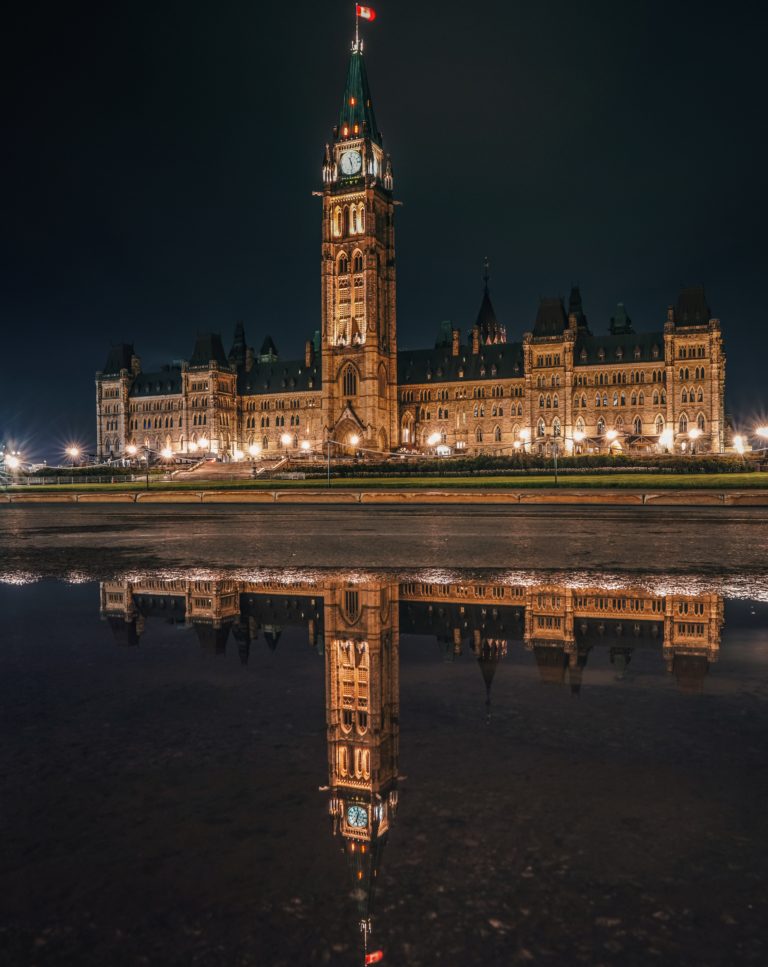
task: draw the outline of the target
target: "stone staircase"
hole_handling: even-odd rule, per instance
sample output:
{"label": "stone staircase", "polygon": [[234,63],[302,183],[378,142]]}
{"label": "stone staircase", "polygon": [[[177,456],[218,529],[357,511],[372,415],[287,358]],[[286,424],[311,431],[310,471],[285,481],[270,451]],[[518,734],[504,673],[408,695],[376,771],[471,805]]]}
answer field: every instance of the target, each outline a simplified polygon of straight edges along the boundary
{"label": "stone staircase", "polygon": [[287,462],[285,457],[277,460],[246,460],[234,462],[220,462],[213,460],[203,460],[191,468],[176,471],[173,476],[174,481],[194,481],[215,483],[263,477],[268,476]]}

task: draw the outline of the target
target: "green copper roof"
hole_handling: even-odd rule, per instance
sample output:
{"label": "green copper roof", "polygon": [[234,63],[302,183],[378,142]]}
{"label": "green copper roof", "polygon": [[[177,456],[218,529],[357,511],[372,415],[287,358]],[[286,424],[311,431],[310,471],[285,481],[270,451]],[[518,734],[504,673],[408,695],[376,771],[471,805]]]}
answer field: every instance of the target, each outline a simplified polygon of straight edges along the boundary
{"label": "green copper roof", "polygon": [[363,55],[359,46],[354,46],[350,58],[343,100],[339,116],[338,139],[342,140],[362,135],[366,135],[381,146],[381,135],[376,123]]}

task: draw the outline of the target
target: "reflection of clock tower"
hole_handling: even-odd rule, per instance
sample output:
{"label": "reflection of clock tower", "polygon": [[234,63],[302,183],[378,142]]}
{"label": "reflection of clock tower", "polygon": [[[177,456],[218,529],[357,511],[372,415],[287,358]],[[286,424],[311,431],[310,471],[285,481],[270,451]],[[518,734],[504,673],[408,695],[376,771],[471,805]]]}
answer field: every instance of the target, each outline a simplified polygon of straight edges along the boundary
{"label": "reflection of clock tower", "polygon": [[355,42],[352,48],[342,106],[332,144],[326,145],[323,169],[322,288],[323,415],[327,434],[337,443],[387,451],[397,445],[397,393],[394,235],[391,162],[384,152],[374,113],[365,67],[362,42]]}
{"label": "reflection of clock tower", "polygon": [[363,585],[341,586],[335,582],[325,596],[326,658],[326,698],[330,794],[329,809],[334,835],[340,835],[352,882],[352,891],[365,950],[372,930],[373,896],[387,834],[397,809],[399,686],[398,659],[398,585],[373,581]]}

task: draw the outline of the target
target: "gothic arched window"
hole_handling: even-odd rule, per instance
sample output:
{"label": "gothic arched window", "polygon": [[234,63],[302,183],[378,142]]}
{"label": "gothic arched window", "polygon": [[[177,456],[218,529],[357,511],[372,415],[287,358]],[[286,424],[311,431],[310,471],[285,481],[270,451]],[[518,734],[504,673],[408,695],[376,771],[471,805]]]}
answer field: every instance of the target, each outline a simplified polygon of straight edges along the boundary
{"label": "gothic arched window", "polygon": [[354,367],[348,364],[343,373],[343,392],[345,396],[355,396],[357,393],[357,373]]}
{"label": "gothic arched window", "polygon": [[347,256],[343,251],[338,258],[338,274],[343,275],[347,274],[349,270],[349,264]]}
{"label": "gothic arched window", "polygon": [[353,272],[358,273],[363,272],[363,258],[362,254],[358,251],[356,251],[353,256]]}

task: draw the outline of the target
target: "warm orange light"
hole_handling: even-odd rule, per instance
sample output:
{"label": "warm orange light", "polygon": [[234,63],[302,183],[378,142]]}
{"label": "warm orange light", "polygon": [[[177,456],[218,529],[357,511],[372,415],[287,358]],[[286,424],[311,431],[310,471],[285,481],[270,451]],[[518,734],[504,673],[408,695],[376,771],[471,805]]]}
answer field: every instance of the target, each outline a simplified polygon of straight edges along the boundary
{"label": "warm orange light", "polygon": [[343,135],[344,137],[348,136],[348,130],[349,130],[347,126],[344,126],[343,131]]}
{"label": "warm orange light", "polygon": [[358,871],[358,880],[362,880],[363,875],[362,872],[363,871]]}
{"label": "warm orange light", "polygon": [[358,134],[359,128],[358,124],[355,124],[354,127],[354,133]]}
{"label": "warm orange light", "polygon": [[351,96],[350,99],[350,105],[352,105],[354,106],[356,102],[356,100],[354,96]]}
{"label": "warm orange light", "polygon": [[384,960],[384,954],[382,950],[378,950],[370,953],[365,956],[365,965],[369,965],[379,963]]}

